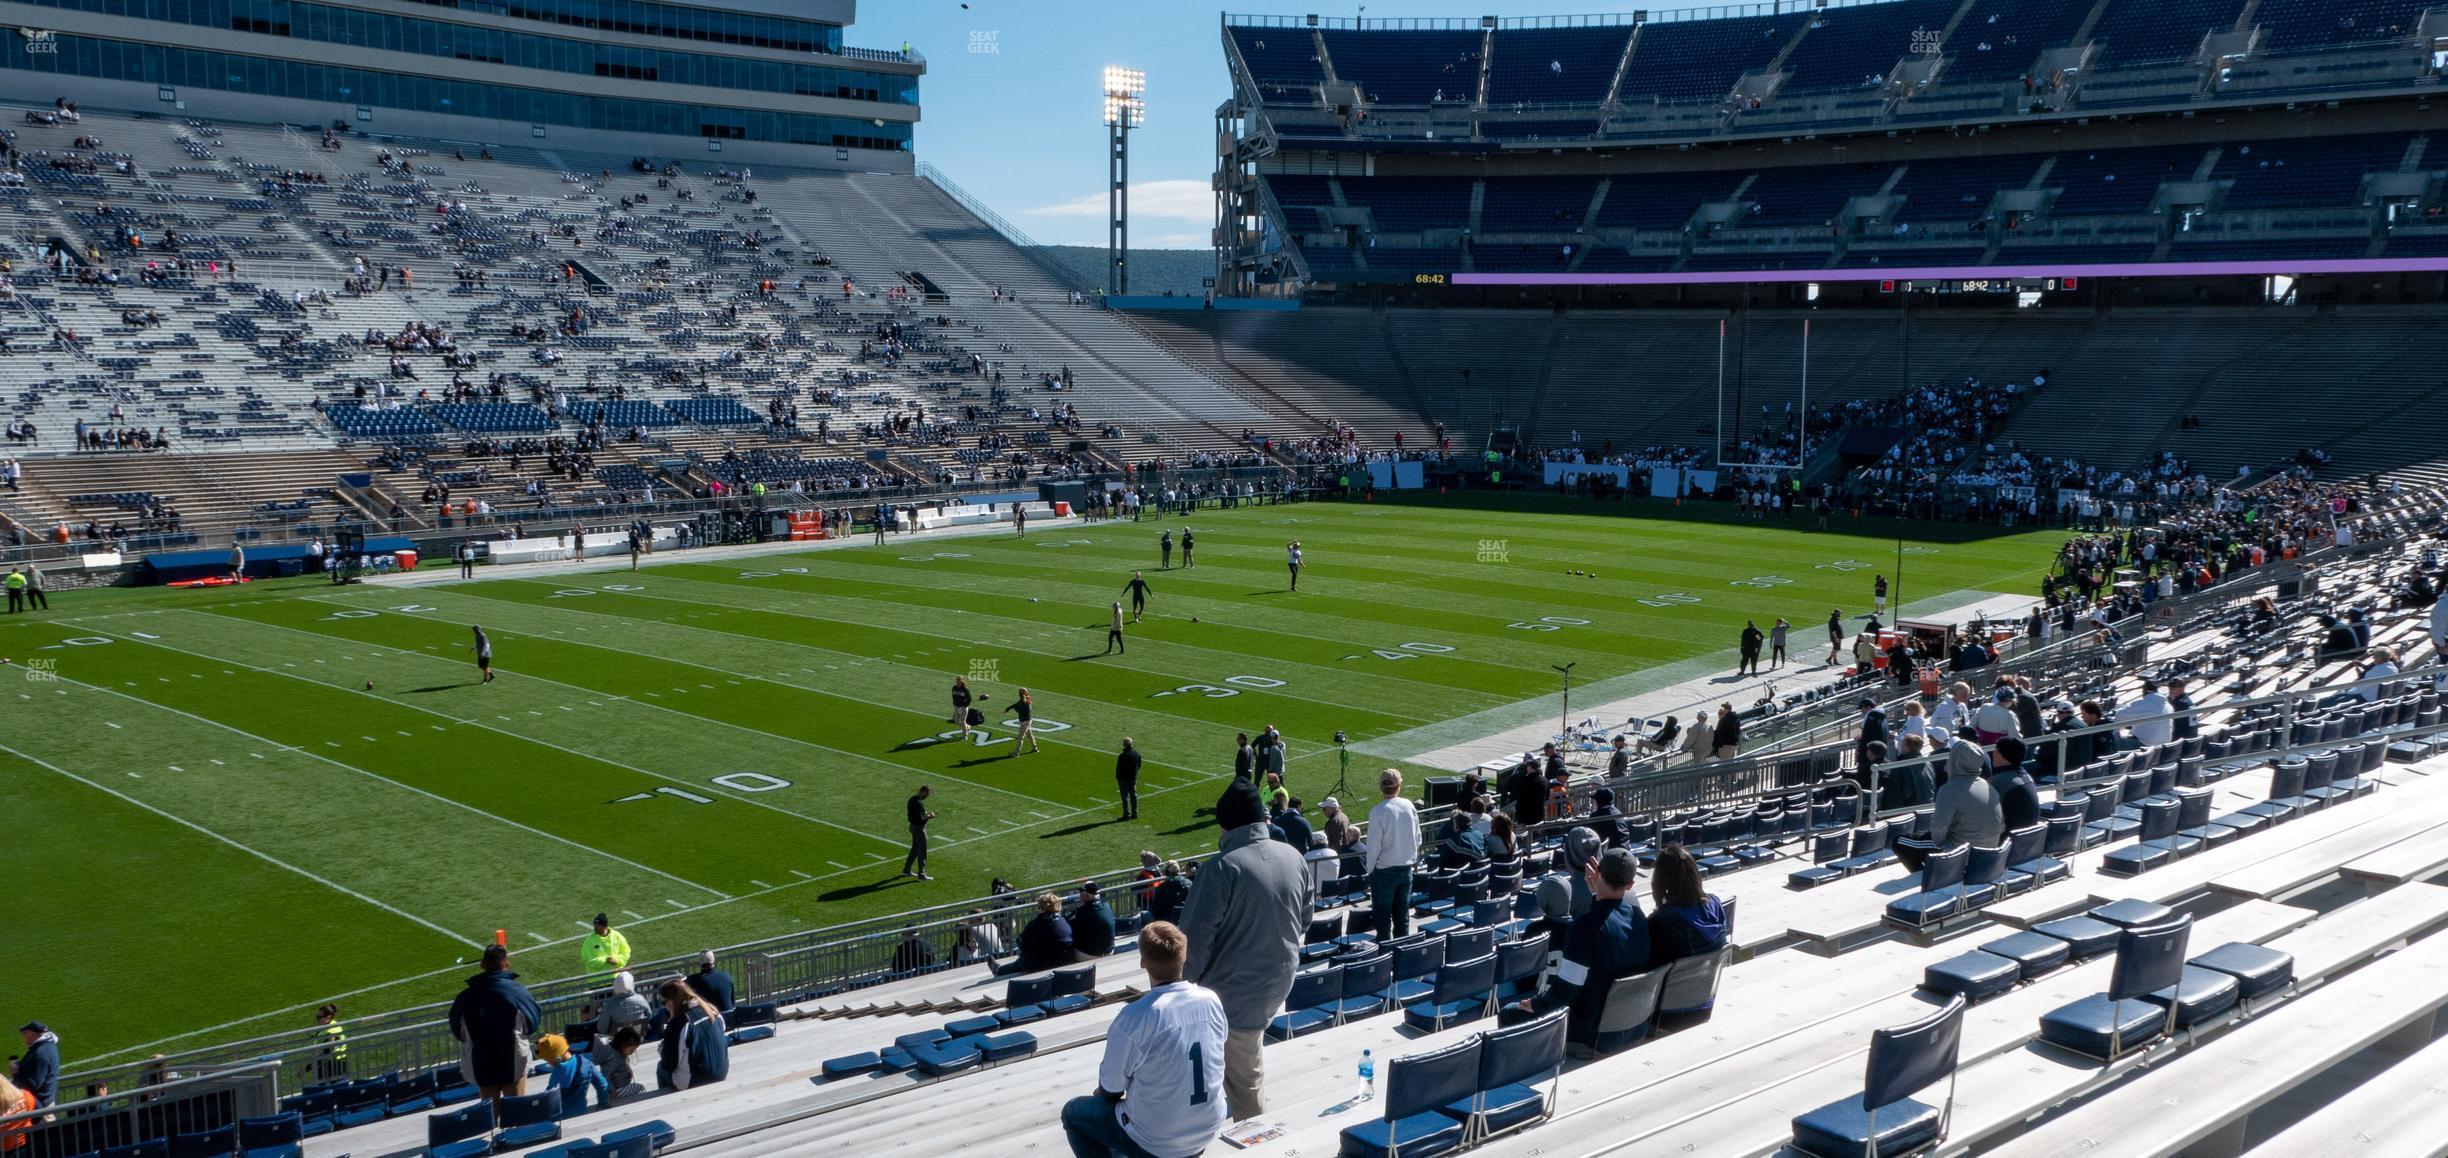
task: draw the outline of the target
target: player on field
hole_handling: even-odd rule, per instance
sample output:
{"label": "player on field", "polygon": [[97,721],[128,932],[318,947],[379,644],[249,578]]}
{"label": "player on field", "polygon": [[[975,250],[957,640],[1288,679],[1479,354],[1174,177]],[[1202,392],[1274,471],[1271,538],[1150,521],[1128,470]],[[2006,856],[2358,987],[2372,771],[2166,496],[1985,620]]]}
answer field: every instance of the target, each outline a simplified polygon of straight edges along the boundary
{"label": "player on field", "polygon": [[964,677],[956,676],[951,691],[951,696],[954,713],[954,721],[959,728],[964,742],[970,738],[972,731],[969,717],[973,697]]}
{"label": "player on field", "polygon": [[1298,578],[1303,558],[1300,543],[1296,540],[1287,544],[1287,563],[1290,576],[1289,590],[1297,591]]}
{"label": "player on field", "polygon": [[1142,618],[1150,590],[1149,586],[1144,580],[1142,572],[1135,571],[1132,578],[1126,586],[1126,592],[1130,596],[1132,607],[1132,622],[1137,623]]}
{"label": "player on field", "polygon": [[1881,574],[1876,576],[1874,583],[1874,610],[1880,613],[1884,613],[1886,609],[1889,590],[1889,585],[1885,575]]}
{"label": "player on field", "polygon": [[492,645],[488,636],[480,626],[471,625],[473,634],[472,648],[476,656],[476,662],[482,675],[481,682],[489,683],[495,678],[491,668],[492,658]]}
{"label": "player on field", "polygon": [[1105,654],[1112,654],[1118,649],[1126,654],[1127,648],[1124,639],[1124,621],[1122,604],[1118,601],[1111,603],[1111,618],[1106,645]]}
{"label": "player on field", "polygon": [[1018,731],[1012,755],[1017,757],[1025,744],[1027,751],[1033,753],[1038,750],[1033,725],[1033,700],[1027,688],[1018,688],[1016,701],[1004,710],[1005,714],[1015,715]]}

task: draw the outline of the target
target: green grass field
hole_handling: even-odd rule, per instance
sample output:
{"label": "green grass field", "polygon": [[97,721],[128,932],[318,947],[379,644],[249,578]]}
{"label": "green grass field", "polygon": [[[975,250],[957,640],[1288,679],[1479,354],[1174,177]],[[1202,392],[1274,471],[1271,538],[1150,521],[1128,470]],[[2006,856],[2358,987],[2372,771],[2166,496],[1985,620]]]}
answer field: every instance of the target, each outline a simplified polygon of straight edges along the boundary
{"label": "green grass field", "polygon": [[[1440,722],[1531,701],[1552,712],[1556,663],[1604,690],[1665,664],[1729,650],[1745,617],[1789,616],[1804,656],[1831,607],[1866,611],[1871,574],[1896,558],[1891,524],[1824,533],[1738,522],[1601,516],[1534,496],[1494,508],[1392,504],[1267,507],[1173,519],[729,558],[666,558],[647,568],[409,587],[276,581],[236,590],[61,592],[49,612],[0,624],[7,726],[0,729],[0,815],[10,819],[11,934],[0,948],[10,1019],[43,1018],[65,1037],[71,1068],[108,1051],[169,1049],[300,1025],[314,1002],[342,993],[353,1015],[447,997],[466,970],[453,962],[505,927],[530,979],[576,973],[583,918],[608,909],[645,958],[979,895],[994,874],[1027,884],[1213,846],[1207,811],[1229,770],[1234,732],[1276,723],[1290,740],[1293,788],[1313,801],[1336,772],[1332,732],[1345,729],[1372,768],[1422,750]],[[2059,535],[1917,539],[1902,595],[2033,590]],[[993,717],[1021,684],[1036,690],[1043,753],[941,740],[954,674],[980,686]],[[934,882],[899,880],[904,798],[922,781],[936,787]],[[1134,568],[1147,568],[1156,595],[1125,656],[1102,656],[1106,610]],[[1127,734],[1147,753],[1141,821],[1115,821],[1112,753]],[[1198,530],[1197,568],[1156,571],[1159,528]],[[468,624],[493,635],[500,680],[476,684]],[[1286,593],[1283,545],[1297,537],[1308,554],[1300,591]]]}

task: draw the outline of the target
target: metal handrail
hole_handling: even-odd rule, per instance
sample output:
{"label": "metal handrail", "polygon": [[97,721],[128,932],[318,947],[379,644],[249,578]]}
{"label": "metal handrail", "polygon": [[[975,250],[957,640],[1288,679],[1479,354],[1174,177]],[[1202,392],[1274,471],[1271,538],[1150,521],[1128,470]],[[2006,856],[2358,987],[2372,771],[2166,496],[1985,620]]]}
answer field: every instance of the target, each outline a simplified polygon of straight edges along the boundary
{"label": "metal handrail", "polygon": [[114,1084],[109,1092],[24,1113],[0,1114],[0,1138],[16,1137],[12,1156],[84,1155],[108,1147],[215,1129],[276,1112],[279,1093],[277,1066],[269,1061],[180,1075],[163,1068],[141,1073],[123,1087]]}

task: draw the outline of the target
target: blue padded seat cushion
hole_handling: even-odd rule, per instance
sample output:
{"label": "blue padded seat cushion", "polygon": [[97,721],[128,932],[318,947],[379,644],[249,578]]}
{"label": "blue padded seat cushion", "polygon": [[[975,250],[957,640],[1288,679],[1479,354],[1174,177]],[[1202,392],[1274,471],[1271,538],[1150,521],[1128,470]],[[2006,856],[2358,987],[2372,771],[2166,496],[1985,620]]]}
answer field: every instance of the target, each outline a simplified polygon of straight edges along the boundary
{"label": "blue padded seat cushion", "polygon": [[2236,978],[2226,973],[2188,964],[2182,970],[2178,985],[2144,995],[2142,999],[2164,1008],[2174,1002],[2177,1028],[2186,1029],[2205,1023],[2235,1007],[2240,997],[2240,986]]}
{"label": "blue padded seat cushion", "polygon": [[1456,1149],[1463,1138],[1464,1124],[1442,1113],[1428,1112],[1390,1121],[1382,1118],[1348,1127],[1340,1133],[1340,1153],[1343,1158],[1385,1158],[1389,1153],[1398,1158],[1440,1154]]}
{"label": "blue padded seat cushion", "polygon": [[2167,1018],[2165,1007],[2140,999],[2112,1001],[2103,993],[2086,997],[2045,1014],[2040,1020],[2040,1037],[2046,1042],[2095,1058],[2105,1058],[2110,1054],[2112,1039],[2118,1042],[2118,1053],[2130,1050],[2156,1039]]}
{"label": "blue padded seat cushion", "polygon": [[1975,1003],[2008,991],[2021,976],[2021,966],[2014,960],[1982,951],[1974,950],[1926,967],[1922,987],[1941,994],[1960,994]]}
{"label": "blue padded seat cushion", "polygon": [[[1870,1111],[1859,1094],[1801,1115],[1792,1121],[1794,1150],[1818,1158],[1859,1158],[1870,1151]],[[1939,1139],[1941,1115],[1936,1107],[1908,1098],[1878,1108],[1878,1154],[1908,1154]]]}
{"label": "blue padded seat cushion", "polygon": [[2254,1001],[2285,988],[2294,978],[2294,963],[2291,956],[2283,952],[2244,942],[2232,942],[2192,958],[2190,964],[2234,976],[2240,984],[2240,998],[2245,1001]]}
{"label": "blue padded seat cushion", "polygon": [[981,1060],[977,1051],[963,1043],[943,1043],[921,1047],[911,1052],[911,1058],[919,1070],[931,1076],[942,1076],[977,1067]]}
{"label": "blue padded seat cushion", "polygon": [[2164,923],[2176,915],[2166,906],[2151,902],[2132,899],[2124,899],[2096,906],[2087,912],[2089,916],[2122,928],[2133,928]]}
{"label": "blue padded seat cushion", "polygon": [[2069,943],[2073,958],[2086,959],[2114,950],[2122,930],[2116,926],[2088,916],[2076,916],[2034,925],[2032,931]]}
{"label": "blue padded seat cushion", "polygon": [[821,1063],[821,1072],[824,1078],[832,1080],[874,1072],[882,1063],[878,1052],[870,1051],[862,1053],[827,1059]]}
{"label": "blue padded seat cushion", "polygon": [[2011,934],[1980,946],[1982,952],[2015,961],[2019,967],[2021,979],[2029,980],[2065,964],[2071,959],[2071,948],[2066,941],[2029,930]]}

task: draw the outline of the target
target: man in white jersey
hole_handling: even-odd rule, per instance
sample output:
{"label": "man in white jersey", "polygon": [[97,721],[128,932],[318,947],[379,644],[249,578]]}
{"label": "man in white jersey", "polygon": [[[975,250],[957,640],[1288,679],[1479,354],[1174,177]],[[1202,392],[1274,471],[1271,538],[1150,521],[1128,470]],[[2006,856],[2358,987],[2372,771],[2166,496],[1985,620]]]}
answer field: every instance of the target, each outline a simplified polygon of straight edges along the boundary
{"label": "man in white jersey", "polygon": [[1138,940],[1142,965],[1148,976],[1149,992],[1127,1005],[1108,1030],[1096,1093],[1067,1101],[1060,1119],[1077,1158],[1186,1158],[1203,1153],[1227,1121],[1222,1074],[1229,1020],[1216,993],[1181,979],[1189,947],[1185,933],[1169,922],[1155,921],[1142,928]]}

